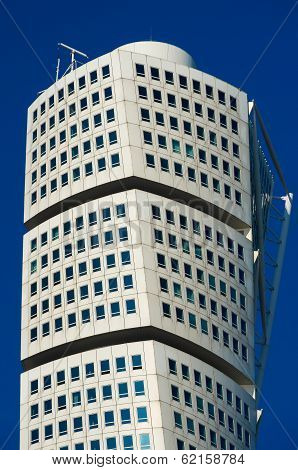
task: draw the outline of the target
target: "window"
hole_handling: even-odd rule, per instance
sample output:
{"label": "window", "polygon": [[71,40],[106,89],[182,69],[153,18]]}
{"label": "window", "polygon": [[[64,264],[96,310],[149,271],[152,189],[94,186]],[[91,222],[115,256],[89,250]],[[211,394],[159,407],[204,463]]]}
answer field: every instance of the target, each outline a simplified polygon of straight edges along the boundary
{"label": "window", "polygon": [[99,92],[96,92],[92,94],[92,105],[94,106],[98,104],[99,104],[100,100],[99,99]]}
{"label": "window", "polygon": [[111,385],[104,385],[102,388],[102,394],[103,400],[107,400],[112,399],[112,389]]}
{"label": "window", "polygon": [[187,427],[187,431],[188,433],[193,435],[195,434],[194,427],[194,422],[191,418],[187,417],[186,420]]}
{"label": "window", "polygon": [[111,311],[111,315],[112,317],[119,316],[120,314],[120,306],[119,302],[114,302],[110,304]]}
{"label": "window", "polygon": [[117,143],[117,132],[115,131],[113,131],[108,133],[109,140],[109,144],[112,145],[116,143]]}
{"label": "window", "polygon": [[234,157],[239,158],[240,155],[239,150],[239,145],[235,143],[232,144],[233,150],[233,156],[236,156]]}
{"label": "window", "polygon": [[179,388],[177,386],[173,385],[171,385],[172,398],[174,401],[178,401],[178,402],[180,401],[179,392]]}
{"label": "window", "polygon": [[203,117],[203,113],[202,106],[200,103],[195,102],[194,104],[195,114],[196,116]]}
{"label": "window", "polygon": [[82,324],[84,324],[90,322],[90,311],[89,309],[85,309],[81,311]]}
{"label": "window", "polygon": [[225,97],[225,93],[222,91],[218,90],[218,99],[219,103],[225,105],[226,103]]}
{"label": "window", "polygon": [[215,113],[214,109],[210,108],[207,108],[207,112],[208,120],[212,122],[215,122]]}
{"label": "window", "polygon": [[206,88],[206,94],[207,98],[213,99],[213,87],[209,85],[206,85],[205,90]]}
{"label": "window", "polygon": [[88,416],[89,425],[89,429],[97,429],[98,427],[98,417],[97,413],[95,413]]}
{"label": "window", "polygon": [[33,404],[35,405],[31,405],[31,419],[33,419],[37,417],[38,417],[38,404]]}
{"label": "window", "polygon": [[167,148],[167,144],[166,137],[162,135],[158,135],[157,137],[158,141],[158,146],[161,148],[165,149]]}
{"label": "window", "polygon": [[190,248],[189,241],[182,238],[181,242],[182,244],[182,249],[183,253],[185,253],[189,254],[190,252]]}
{"label": "window", "polygon": [[47,440],[53,438],[53,425],[51,424],[47,425],[45,425],[44,430],[44,436],[45,440]]}
{"label": "window", "polygon": [[182,429],[182,418],[181,414],[175,411],[174,412],[174,417],[175,427],[176,427],[180,429]]}
{"label": "window", "polygon": [[204,173],[201,172],[200,174],[201,184],[203,187],[207,187],[208,189],[208,175]]}
{"label": "window", "polygon": [[160,277],[160,288],[162,292],[166,292],[167,294],[168,290],[168,283],[167,279],[163,278]]}
{"label": "window", "polygon": [[217,437],[216,433],[212,430],[210,430],[210,438],[211,446],[213,447],[217,447]]}
{"label": "window", "polygon": [[125,251],[121,252],[121,264],[123,265],[127,265],[131,263],[130,252],[131,251]]}
{"label": "window", "polygon": [[124,409],[121,409],[120,412],[121,424],[130,424],[131,422],[131,418],[130,409],[128,408]]}
{"label": "window", "polygon": [[227,128],[227,119],[226,115],[225,115],[221,113],[220,114],[220,126],[224,128]]}
{"label": "window", "polygon": [[154,67],[150,67],[151,77],[152,80],[160,80],[159,73],[159,69]]}
{"label": "window", "polygon": [[192,132],[191,123],[187,121],[183,121],[184,134],[188,135],[192,135]]}
{"label": "window", "polygon": [[232,119],[231,121],[231,125],[232,131],[234,134],[238,134],[238,122]]}
{"label": "window", "polygon": [[146,161],[147,167],[155,168],[155,160],[154,155],[148,154],[146,154]]}
{"label": "window", "polygon": [[86,81],[85,76],[83,76],[79,78],[79,88],[80,90],[86,87]]}
{"label": "window", "polygon": [[55,332],[57,332],[62,331],[63,327],[62,318],[60,317],[58,318],[56,318],[55,321]]}
{"label": "window", "polygon": [[73,431],[76,432],[74,433],[79,432],[83,430],[83,426],[82,417],[74,417],[73,420]]}
{"label": "window", "polygon": [[134,355],[131,357],[132,361],[132,366],[133,370],[137,370],[142,369],[142,360],[141,355]]}
{"label": "window", "polygon": [[188,313],[189,323],[190,328],[194,328],[195,329],[197,328],[197,324],[196,315],[190,312]]}
{"label": "window", "polygon": [[197,137],[199,140],[203,140],[205,139],[205,135],[204,128],[200,126],[196,126],[197,132]]}
{"label": "window", "polygon": [[155,112],[156,122],[157,126],[158,125],[164,126],[164,116],[163,114],[159,112]]}
{"label": "window", "polygon": [[118,283],[117,278],[111,278],[109,279],[108,280],[109,292],[116,292],[118,289]]}
{"label": "window", "polygon": [[168,360],[169,366],[169,370],[170,374],[177,375],[177,368],[176,361],[172,359],[169,358]]}
{"label": "window", "polygon": [[110,364],[108,359],[106,360],[101,360],[100,363],[101,375],[109,374],[110,372]]}
{"label": "window", "polygon": [[185,406],[192,407],[192,397],[190,392],[185,390],[184,391],[184,398]]}
{"label": "window", "polygon": [[139,423],[146,422],[148,421],[147,412],[147,408],[145,407],[137,407],[137,419]]}
{"label": "window", "polygon": [[171,316],[171,309],[170,305],[164,302],[162,304],[162,308],[163,314],[164,316],[170,318]]}
{"label": "window", "polygon": [[145,144],[152,145],[152,133],[147,131],[143,131],[143,135],[144,141]]}
{"label": "window", "polygon": [[30,319],[36,318],[37,316],[37,305],[35,304],[36,305],[32,305],[30,309]]}
{"label": "window", "polygon": [[125,204],[119,204],[117,205],[116,206],[116,214],[118,218],[126,216],[125,215]]}
{"label": "window", "polygon": [[112,168],[116,167],[120,165],[120,161],[119,154],[117,153],[111,155],[111,164]]}
{"label": "window", "polygon": [[108,87],[104,89],[104,95],[105,101],[112,99],[113,95],[112,97],[112,88],[110,87]]}
{"label": "window", "polygon": [[145,382],[141,380],[139,381],[135,381],[134,384],[135,395],[138,396],[146,395],[145,394],[144,383]]}
{"label": "window", "polygon": [[237,99],[235,97],[231,96],[230,97],[230,105],[231,109],[237,111]]}
{"label": "window", "polygon": [[128,397],[128,386],[126,382],[122,382],[124,383],[118,383],[118,390],[119,398],[124,398]]}
{"label": "window", "polygon": [[141,109],[141,120],[146,122],[150,122],[150,113],[148,109],[142,108]]}
{"label": "window", "polygon": [[169,172],[169,165],[168,160],[164,158],[160,158],[161,171],[168,172]]}
{"label": "window", "polygon": [[37,292],[37,282],[35,282],[31,284],[30,289],[31,296],[34,296]]}
{"label": "window", "polygon": [[66,409],[66,395],[62,395],[58,396],[57,400],[58,408],[59,411],[65,409]]}
{"label": "window", "polygon": [[35,190],[31,195],[31,205],[35,204],[37,201],[37,194]]}
{"label": "window", "polygon": [[119,228],[119,237],[120,241],[124,241],[128,240],[128,234],[127,227],[123,227]]}
{"label": "window", "polygon": [[228,139],[222,136],[221,139],[221,144],[222,150],[227,151],[227,153],[229,149],[228,146]]}
{"label": "window", "polygon": [[209,136],[210,144],[216,146],[217,146],[217,136],[215,132],[211,131],[209,131]]}
{"label": "window", "polygon": [[116,439],[116,437],[109,437],[111,438],[106,438],[106,446],[107,450],[117,450]]}
{"label": "window", "polygon": [[138,91],[140,100],[141,99],[147,99],[147,88],[142,86],[138,86]]}
{"label": "window", "polygon": [[189,104],[189,100],[184,98],[181,98],[181,106],[183,111],[188,112],[190,111]]}
{"label": "window", "polygon": [[69,95],[73,94],[75,90],[74,86],[74,82],[72,82],[68,84],[68,95]]}
{"label": "window", "polygon": [[182,323],[184,323],[184,313],[182,309],[177,307],[176,308],[176,316],[177,322]]}
{"label": "window", "polygon": [[98,305],[100,306],[96,306],[96,318],[97,320],[104,319],[105,317],[105,309],[104,305]]}
{"label": "window", "polygon": [[187,77],[180,75],[179,76],[179,82],[180,88],[187,89],[188,87],[187,81]]}
{"label": "window", "polygon": [[141,450],[147,450],[151,448],[150,443],[150,438],[149,434],[145,433],[146,434],[141,434],[139,435],[140,447]]}
{"label": "window", "polygon": [[117,372],[122,372],[126,370],[126,368],[125,357],[120,357],[116,358],[116,368]]}
{"label": "window", "polygon": [[175,95],[169,94],[167,94],[168,104],[169,107],[176,107],[176,99]]}
{"label": "window", "polygon": [[133,436],[131,435],[125,435],[127,436],[123,436],[123,446],[124,450],[132,450],[133,448]]}
{"label": "window", "polygon": [[76,381],[80,379],[79,367],[72,367],[71,370],[71,380],[72,382]]}
{"label": "window", "polygon": [[165,80],[167,84],[173,85],[174,83],[174,75],[173,73],[169,71],[165,71]]}
{"label": "window", "polygon": [[39,442],[39,429],[35,429],[31,430],[31,437],[30,441],[31,445],[36,443]]}
{"label": "window", "polygon": [[192,82],[193,88],[193,93],[195,93],[200,94],[201,92],[200,86],[200,82],[198,80],[194,80],[193,78]]}
{"label": "window", "polygon": [[106,65],[102,67],[102,78],[104,79],[109,77],[110,75],[110,70],[109,65]]}
{"label": "window", "polygon": [[115,424],[114,417],[114,412],[112,411],[107,411],[105,412],[104,413],[104,418],[105,426],[113,426]]}
{"label": "window", "polygon": [[189,367],[184,364],[181,364],[181,366],[182,378],[186,380],[189,380]]}
{"label": "window", "polygon": [[58,424],[58,428],[59,436],[61,436],[66,435],[68,431],[67,428],[67,422],[65,419],[64,421],[60,421]]}
{"label": "window", "polygon": [[153,89],[153,98],[154,102],[161,103],[162,103],[162,95],[160,90]]}
{"label": "window", "polygon": [[86,109],[87,109],[88,105],[87,98],[85,97],[86,98],[82,98],[80,101],[80,110],[83,111]]}
{"label": "window", "polygon": [[206,376],[205,378],[206,384],[206,390],[211,393],[213,392],[213,388],[212,379],[210,377]]}
{"label": "window", "polygon": [[49,335],[50,333],[50,327],[49,322],[47,322],[43,324],[42,327],[42,336],[45,337]]}
{"label": "window", "polygon": [[242,204],[242,196],[240,192],[236,190],[235,191],[235,200],[237,205],[241,206]]}
{"label": "window", "polygon": [[90,73],[90,83],[92,84],[96,83],[98,79],[97,75],[97,71],[96,70],[91,72]]}
{"label": "window", "polygon": [[31,395],[36,394],[34,393],[38,393],[38,379],[31,381],[30,386]]}
{"label": "window", "polygon": [[72,405],[73,407],[80,406],[81,404],[81,392],[79,391],[75,392],[73,392],[72,395]]}
{"label": "window", "polygon": [[244,336],[245,335],[247,334],[247,324],[245,320],[241,319],[241,332]]}
{"label": "window", "polygon": [[136,72],[137,76],[144,77],[145,77],[145,68],[143,64],[135,64],[136,70]]}
{"label": "window", "polygon": [[33,327],[30,331],[30,342],[38,341],[37,340],[37,328],[35,327],[34,329]]}
{"label": "window", "polygon": [[126,313],[129,314],[136,313],[136,307],[135,300],[133,299],[127,299],[126,301],[125,299],[126,309]]}

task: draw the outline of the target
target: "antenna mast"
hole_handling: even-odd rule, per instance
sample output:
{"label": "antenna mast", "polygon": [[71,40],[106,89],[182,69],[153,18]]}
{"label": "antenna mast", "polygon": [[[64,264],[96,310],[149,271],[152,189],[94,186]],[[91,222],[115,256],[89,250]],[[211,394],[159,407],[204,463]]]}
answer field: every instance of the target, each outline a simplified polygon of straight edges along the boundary
{"label": "antenna mast", "polygon": [[[70,51],[70,64],[62,76],[64,76],[69,72],[74,70],[77,68],[77,64],[81,62],[76,60],[76,55],[78,55],[88,59],[88,56],[84,53],[69,46],[62,43],[58,43],[58,48],[62,47],[63,48],[69,51]],[[58,58],[56,70],[56,82],[59,78],[60,60],[60,59],[59,55]]]}

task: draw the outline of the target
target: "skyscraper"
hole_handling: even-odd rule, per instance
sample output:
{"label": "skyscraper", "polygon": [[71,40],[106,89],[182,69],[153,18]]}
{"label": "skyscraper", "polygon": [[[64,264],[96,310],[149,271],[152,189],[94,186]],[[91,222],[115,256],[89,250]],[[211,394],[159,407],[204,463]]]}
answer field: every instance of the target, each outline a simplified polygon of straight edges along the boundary
{"label": "skyscraper", "polygon": [[[40,94],[28,110],[25,194],[25,223],[27,231],[24,237],[22,315],[21,439],[21,449],[248,449],[256,447],[257,393],[262,379],[272,324],[291,202],[289,191],[281,201],[287,208],[281,224],[278,253],[269,253],[276,266],[271,291],[266,293],[266,234],[273,203],[273,168],[284,183],[270,140],[255,104],[249,103],[243,91],[198,69],[190,55],[175,46],[154,42],[128,44],[77,68],[73,62],[69,72]],[[268,162],[258,140],[257,121],[274,164]],[[258,354],[255,338],[259,326],[262,332],[261,350]]]}

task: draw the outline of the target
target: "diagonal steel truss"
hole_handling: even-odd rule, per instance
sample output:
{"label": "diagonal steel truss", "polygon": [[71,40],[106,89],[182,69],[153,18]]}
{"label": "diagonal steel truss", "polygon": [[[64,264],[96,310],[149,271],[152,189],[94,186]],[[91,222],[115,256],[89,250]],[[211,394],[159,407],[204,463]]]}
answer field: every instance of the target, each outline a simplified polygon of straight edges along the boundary
{"label": "diagonal steel truss", "polygon": [[[254,100],[249,105],[250,129],[251,176],[252,192],[253,230],[254,265],[255,329],[255,340],[256,392],[256,401],[259,401],[260,395],[269,348],[272,330],[285,251],[288,230],[293,199],[293,195],[289,192],[273,146],[259,111]],[[271,162],[268,162],[261,147],[258,135],[258,129],[260,137],[265,143],[264,147],[269,155]],[[282,188],[284,195],[280,196],[274,194]]]}

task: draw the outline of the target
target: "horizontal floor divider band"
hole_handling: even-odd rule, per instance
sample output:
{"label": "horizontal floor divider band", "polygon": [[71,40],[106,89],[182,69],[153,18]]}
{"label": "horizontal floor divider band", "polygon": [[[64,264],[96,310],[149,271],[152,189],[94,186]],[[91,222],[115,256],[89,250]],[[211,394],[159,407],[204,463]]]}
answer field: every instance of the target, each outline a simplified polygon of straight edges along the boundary
{"label": "horizontal floor divider band", "polygon": [[140,190],[176,201],[189,206],[213,217],[228,225],[236,230],[246,231],[250,229],[249,225],[226,210],[208,201],[189,193],[164,184],[135,176],[125,178],[94,187],[87,190],[82,191],[75,195],[69,197],[47,208],[25,222],[25,227],[30,230],[49,219],[68,210],[90,201],[110,195],[134,189]]}
{"label": "horizontal floor divider band", "polygon": [[244,386],[253,384],[253,379],[218,355],[200,345],[182,337],[153,326],[146,326],[115,331],[82,338],[45,350],[30,357],[23,359],[22,364],[25,372],[42,365],[75,354],[110,346],[128,343],[153,340],[174,348],[179,350],[203,361],[228,376],[237,383]]}

